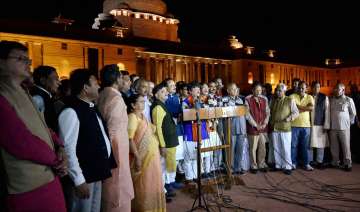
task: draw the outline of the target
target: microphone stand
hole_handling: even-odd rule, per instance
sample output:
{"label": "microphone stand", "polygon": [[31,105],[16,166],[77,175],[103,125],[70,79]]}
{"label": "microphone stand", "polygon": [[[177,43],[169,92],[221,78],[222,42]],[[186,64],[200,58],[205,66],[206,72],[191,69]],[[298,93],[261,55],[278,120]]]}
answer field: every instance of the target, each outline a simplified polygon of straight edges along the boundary
{"label": "microphone stand", "polygon": [[[200,107],[200,101],[197,99],[195,102],[196,115],[197,129],[197,155],[197,189],[198,187],[197,196],[193,202],[192,209],[189,211],[195,211],[199,209],[201,210],[201,209],[205,210],[209,212],[210,211],[208,207],[205,199],[202,193],[201,178],[201,153],[200,148],[201,150],[201,137],[202,139],[201,130],[201,123],[199,111]],[[198,200],[198,204],[196,207],[195,205]],[[204,205],[201,203],[204,202]]]}

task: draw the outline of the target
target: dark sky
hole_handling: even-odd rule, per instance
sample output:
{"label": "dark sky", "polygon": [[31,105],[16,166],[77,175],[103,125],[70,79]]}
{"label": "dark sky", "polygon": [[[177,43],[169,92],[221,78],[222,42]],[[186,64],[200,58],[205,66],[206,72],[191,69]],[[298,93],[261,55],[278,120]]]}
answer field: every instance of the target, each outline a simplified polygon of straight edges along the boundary
{"label": "dark sky", "polygon": [[330,56],[345,55],[348,57],[360,55],[360,27],[360,13],[356,10],[356,6],[343,3],[331,3],[319,5],[305,1],[298,1],[299,3],[285,3],[280,4],[266,3],[258,1],[250,1],[253,3],[240,3],[234,4],[234,2],[248,2],[232,0],[208,1],[206,10],[202,3],[192,4],[188,2],[204,2],[202,1],[166,0],[169,8],[181,21],[180,33],[181,37],[194,40],[227,38],[225,37],[230,34],[235,34],[239,40],[246,44],[267,48],[271,48],[307,52],[311,51],[315,55],[321,54]]}
{"label": "dark sky", "polygon": [[[360,59],[360,28],[360,14],[357,10],[358,6],[332,1],[325,1],[321,4],[310,1],[287,1],[291,3],[263,3],[269,1],[221,0],[164,0],[168,6],[168,11],[180,20],[179,35],[183,41],[200,42],[218,42],[233,34],[244,44],[252,45],[256,47],[279,49],[285,51],[308,53],[310,51],[312,55],[356,57]],[[102,9],[102,0],[63,0],[47,1],[39,0],[37,1],[12,1],[6,5],[2,5],[0,9],[0,18],[20,18],[44,20],[49,20],[60,13],[68,17],[76,20],[78,24],[90,26],[97,15]]]}

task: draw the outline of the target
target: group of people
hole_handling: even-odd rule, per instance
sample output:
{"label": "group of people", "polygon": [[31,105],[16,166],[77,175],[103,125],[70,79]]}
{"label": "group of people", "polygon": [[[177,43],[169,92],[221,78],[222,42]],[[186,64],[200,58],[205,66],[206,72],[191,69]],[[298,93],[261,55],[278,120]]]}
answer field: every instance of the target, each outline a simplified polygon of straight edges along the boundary
{"label": "group of people", "polygon": [[[331,166],[350,171],[352,166],[350,146],[350,126],[355,122],[359,128],[360,123],[353,100],[345,95],[345,87],[342,83],[336,86],[332,98],[320,93],[320,82],[312,82],[309,95],[306,82],[295,80],[293,89],[287,90],[286,85],[280,83],[272,94],[271,86],[254,82],[251,95],[241,96],[239,88],[235,83],[229,83],[225,88],[220,77],[208,83],[174,81],[171,77],[156,85],[136,75],[131,75],[114,64],[104,66],[99,73],[99,78],[88,69],[77,69],[71,72],[70,78],[60,81],[55,68],[50,66],[40,66],[30,72],[31,59],[25,46],[16,42],[0,41],[0,114],[5,123],[0,129],[0,200],[5,210],[12,211],[119,211],[166,211],[166,202],[171,202],[176,195],[176,190],[193,183],[196,178],[212,178],[226,167],[226,154],[221,149],[201,153],[201,176],[197,176],[197,149],[221,145],[230,137],[233,157],[229,163],[234,174],[244,174],[249,171],[255,174],[259,171],[281,170],[286,174],[299,167],[312,172],[313,166],[325,168],[324,158],[326,147],[331,146]],[[244,105],[247,109],[246,115],[230,118],[230,127],[225,119],[202,120],[199,133],[197,121],[183,121],[183,109],[221,107]],[[342,162],[339,156],[340,146],[342,151]],[[179,180],[182,175],[186,180]]]}

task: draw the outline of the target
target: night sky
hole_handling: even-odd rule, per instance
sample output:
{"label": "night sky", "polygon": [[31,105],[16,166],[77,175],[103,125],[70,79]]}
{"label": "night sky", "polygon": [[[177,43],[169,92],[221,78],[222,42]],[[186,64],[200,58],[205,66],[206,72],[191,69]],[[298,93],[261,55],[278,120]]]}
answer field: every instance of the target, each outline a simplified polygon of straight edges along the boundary
{"label": "night sky", "polygon": [[[182,41],[201,43],[210,43],[219,42],[227,38],[230,34],[235,35],[243,44],[263,48],[271,48],[290,53],[299,52],[304,56],[325,57],[335,57],[360,58],[360,14],[357,10],[357,6],[344,3],[327,3],[314,5],[314,1],[302,1],[278,4],[265,3],[260,1],[251,1],[229,0],[164,0],[168,6],[168,11],[180,20],[179,35]],[[75,19],[77,24],[91,27],[94,19],[102,10],[102,0],[67,0],[41,1],[22,1],[9,3],[0,7],[0,18],[46,20],[50,20],[60,13],[66,17]],[[40,9],[44,4],[46,9]]]}

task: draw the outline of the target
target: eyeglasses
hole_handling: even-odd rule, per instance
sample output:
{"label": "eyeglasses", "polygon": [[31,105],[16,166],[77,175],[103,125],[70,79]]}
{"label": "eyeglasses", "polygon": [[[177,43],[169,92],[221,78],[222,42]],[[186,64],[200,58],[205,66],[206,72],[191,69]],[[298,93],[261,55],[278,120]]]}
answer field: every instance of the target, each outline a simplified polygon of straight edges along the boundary
{"label": "eyeglasses", "polygon": [[28,64],[31,64],[32,62],[32,60],[31,59],[27,57],[17,56],[9,56],[8,58],[12,59],[16,59],[18,61],[22,61]]}

